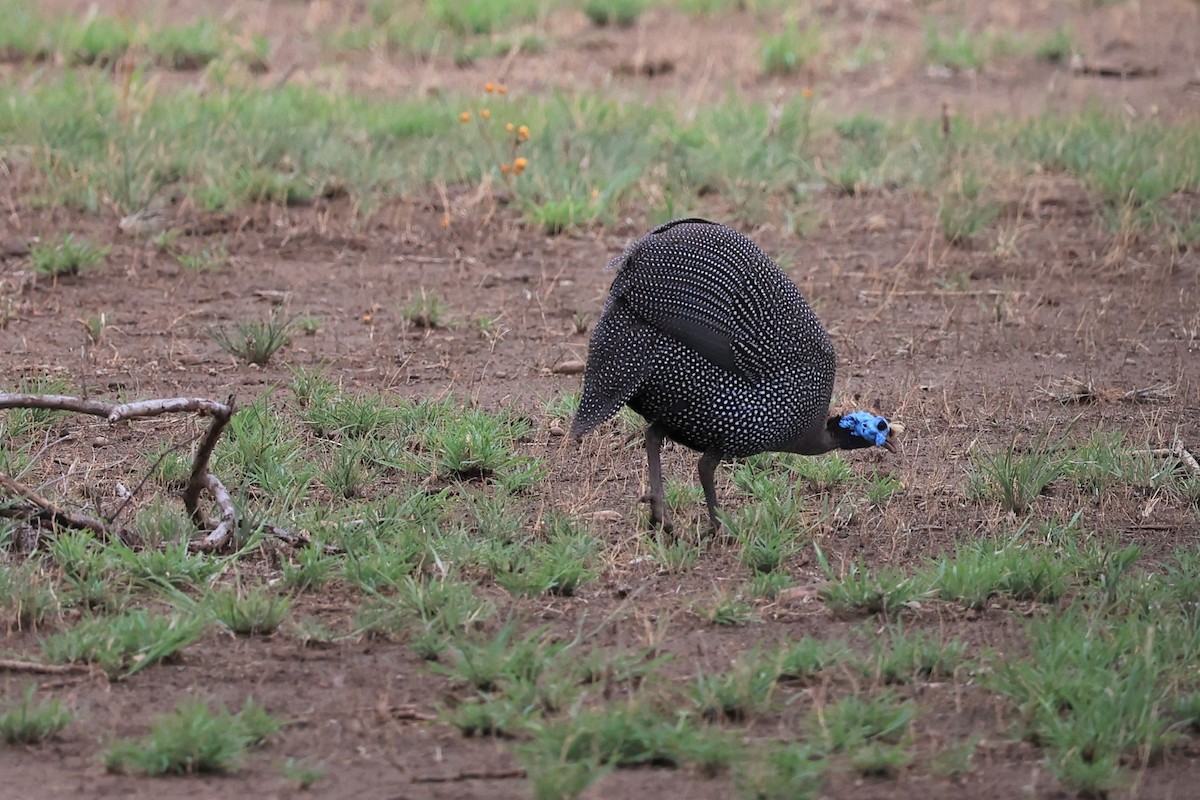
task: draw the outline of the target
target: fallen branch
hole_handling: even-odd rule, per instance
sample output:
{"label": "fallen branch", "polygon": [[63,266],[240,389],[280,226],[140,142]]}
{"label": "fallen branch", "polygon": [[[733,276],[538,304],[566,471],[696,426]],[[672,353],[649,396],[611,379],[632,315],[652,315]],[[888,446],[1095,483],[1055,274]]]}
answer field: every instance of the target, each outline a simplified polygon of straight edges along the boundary
{"label": "fallen branch", "polygon": [[236,526],[236,512],[230,493],[218,478],[211,473],[206,472],[204,477],[205,485],[213,495],[214,501],[221,512],[221,522],[205,538],[195,549],[204,551],[214,551],[223,548],[228,542]]}
{"label": "fallen branch", "polygon": [[[212,420],[197,449],[183,498],[185,509],[199,529],[207,526],[199,507],[200,494],[206,489],[211,492],[221,513],[221,521],[199,546],[203,549],[216,549],[228,543],[236,526],[236,512],[228,491],[209,469],[211,455],[219,438],[234,413],[234,399],[231,395],[225,403],[203,398],[174,398],[145,400],[120,404],[111,404],[96,400],[60,395],[44,395],[17,393],[0,393],[0,409],[23,407],[77,412],[105,418],[111,424],[131,419],[186,412],[210,416]],[[104,536],[124,538],[125,534],[114,529],[109,521],[98,520],[63,510],[32,490],[22,486],[10,478],[1,476],[0,486],[21,500],[35,507],[32,516],[44,518],[65,526],[92,530]]]}
{"label": "fallen branch", "polygon": [[522,778],[526,776],[526,770],[519,768],[493,771],[481,770],[464,770],[457,773],[441,775],[414,776],[412,783],[445,783],[472,780],[488,780]]}
{"label": "fallen branch", "polygon": [[1182,440],[1178,440],[1169,448],[1162,448],[1151,450],[1152,455],[1163,457],[1175,457],[1195,475],[1200,477],[1200,463],[1197,459],[1184,444]]}
{"label": "fallen branch", "polygon": [[933,289],[911,290],[885,290],[863,289],[858,294],[866,296],[907,297],[920,297],[924,296],[941,297],[993,297],[1015,295],[1019,293],[1014,290],[987,289],[967,290],[951,290]]}
{"label": "fallen branch", "polygon": [[7,671],[25,672],[41,674],[61,674],[90,671],[92,669],[88,665],[75,663],[69,664],[47,664],[35,662],[28,662],[10,659],[0,659],[0,670]]}
{"label": "fallen branch", "polygon": [[1081,56],[1077,56],[1072,59],[1071,68],[1076,74],[1107,78],[1123,79],[1153,77],[1159,74],[1160,68],[1156,65],[1121,63],[1088,63]]}
{"label": "fallen branch", "polygon": [[0,516],[43,519],[60,526],[91,530],[107,540],[117,539],[129,545],[132,538],[128,532],[118,528],[113,528],[103,521],[61,508],[48,499],[33,490],[23,486],[8,476],[0,473],[0,487],[24,503],[0,509]]}
{"label": "fallen branch", "polygon": [[420,711],[414,705],[405,705],[396,707],[389,708],[388,712],[392,719],[400,721],[432,721],[438,719],[437,715],[430,714]]}
{"label": "fallen branch", "polygon": [[[301,549],[312,545],[312,539],[306,531],[294,532],[272,524],[267,524],[262,529],[265,534],[281,541],[296,549]],[[327,555],[339,555],[345,552],[343,548],[325,543],[322,548],[323,553]]]}

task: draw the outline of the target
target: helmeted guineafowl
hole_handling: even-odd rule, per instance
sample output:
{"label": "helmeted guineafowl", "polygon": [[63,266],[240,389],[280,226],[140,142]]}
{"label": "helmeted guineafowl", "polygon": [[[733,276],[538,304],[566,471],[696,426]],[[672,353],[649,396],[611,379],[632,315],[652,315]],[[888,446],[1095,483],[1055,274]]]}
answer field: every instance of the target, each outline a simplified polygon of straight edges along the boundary
{"label": "helmeted guineafowl", "polygon": [[891,449],[889,421],[865,411],[828,417],[836,367],[834,350],[824,329],[795,284],[751,240],[727,226],[700,219],[679,219],[660,226],[633,243],[609,265],[618,273],[590,340],[581,401],[570,432],[578,439],[615,415],[626,403],[647,420],[646,445],[652,523],[672,528],[665,514],[660,455],[664,437],[701,452],[698,470],[714,532],[719,526],[713,473],[721,460],[775,450],[812,455],[839,449],[885,446]]}

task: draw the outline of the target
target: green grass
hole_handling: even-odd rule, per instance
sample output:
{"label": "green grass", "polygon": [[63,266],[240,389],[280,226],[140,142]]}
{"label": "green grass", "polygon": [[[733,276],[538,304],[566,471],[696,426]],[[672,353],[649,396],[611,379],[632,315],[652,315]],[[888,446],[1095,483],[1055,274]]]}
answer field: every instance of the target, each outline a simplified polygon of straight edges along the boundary
{"label": "green grass", "polygon": [[202,19],[186,26],[154,26],[146,22],[92,13],[85,15],[56,15],[39,13],[19,0],[0,1],[0,12],[10,24],[0,36],[0,53],[13,60],[41,60],[56,55],[68,64],[102,67],[111,66],[137,46],[136,54],[141,61],[147,55],[155,63],[168,69],[185,70],[199,69],[224,56],[256,68],[264,66],[267,54],[265,42],[258,38],[248,49],[237,46],[227,31],[209,19]]}
{"label": "green grass", "polygon": [[525,764],[548,756],[557,758],[559,765],[585,763],[600,767],[630,767],[645,766],[674,767],[691,764],[713,771],[726,767],[736,758],[740,748],[722,731],[700,727],[686,715],[673,716],[636,702],[618,703],[602,709],[580,711],[544,726],[530,744],[518,749],[518,755]]}
{"label": "green grass", "polygon": [[215,328],[212,334],[214,339],[222,349],[249,364],[263,366],[267,364],[275,353],[291,341],[293,324],[296,317],[286,316],[280,309],[276,309],[265,319],[236,322],[236,331],[231,333],[223,328]]}
{"label": "green grass", "polygon": [[844,659],[845,651],[840,645],[832,645],[809,637],[805,637],[793,643],[783,646],[778,656],[777,679],[786,683],[807,683],[816,679],[824,672]]}
{"label": "green grass", "polygon": [[51,664],[79,663],[96,665],[115,680],[125,679],[158,662],[171,657],[205,634],[206,624],[203,619],[194,616],[154,614],[142,608],[112,616],[86,618],[70,628],[45,638],[42,642],[43,657]]}
{"label": "green grass", "polygon": [[983,66],[987,59],[985,44],[982,40],[974,36],[965,28],[959,27],[949,34],[944,34],[934,22],[927,22],[925,28],[925,55],[928,63],[939,65],[955,70],[977,70]]}
{"label": "green grass", "polygon": [[36,745],[52,738],[74,719],[74,713],[62,706],[58,699],[54,698],[35,702],[36,685],[30,684],[23,690],[20,701],[0,703],[0,739],[9,744]]}
{"label": "green grass", "polygon": [[867,698],[856,695],[848,696],[822,709],[820,714],[812,717],[811,726],[829,752],[854,752],[868,745],[900,745],[907,739],[917,708],[913,702],[900,700],[894,692],[888,690]]}
{"label": "green grass", "polygon": [[240,635],[268,635],[274,632],[284,620],[291,605],[291,599],[262,587],[244,589],[240,585],[214,591],[205,599],[204,604],[218,621],[233,633]]}
{"label": "green grass", "polygon": [[401,311],[402,317],[411,325],[417,328],[434,329],[448,327],[448,310],[445,301],[436,294],[429,293],[422,287]]}
{"label": "green grass", "polygon": [[307,759],[297,759],[289,757],[281,767],[283,777],[301,791],[308,790],[326,777],[326,769],[323,765],[309,763]]}
{"label": "green grass", "polygon": [[61,612],[61,603],[49,574],[40,559],[32,558],[17,566],[4,565],[0,570],[0,610],[6,623],[20,630],[36,630]]}
{"label": "green grass", "polygon": [[584,13],[595,25],[602,26],[613,25],[619,27],[629,27],[635,24],[648,5],[647,0],[587,0],[584,6]]}
{"label": "green grass", "polygon": [[68,234],[56,242],[36,243],[30,248],[29,256],[31,268],[36,274],[51,278],[58,278],[78,275],[103,260],[109,252],[110,248],[96,246],[85,240],[76,240],[73,234]]}
{"label": "green grass", "polygon": [[974,71],[984,69],[993,61],[1008,56],[1014,55],[1027,48],[1024,43],[1006,34],[974,33],[962,26],[950,26],[949,32],[931,18],[925,22],[925,58],[927,63],[944,67],[956,71]]}
{"label": "green grass", "polygon": [[1074,42],[1074,38],[1070,30],[1061,26],[1036,42],[1034,46],[1034,53],[1037,60],[1053,63],[1062,63],[1068,61],[1076,47]]}
{"label": "green grass", "polygon": [[284,563],[281,568],[283,585],[291,590],[299,592],[320,590],[333,579],[339,560],[332,555],[326,553],[321,543],[317,542],[295,552],[290,560]]}
{"label": "green grass", "polygon": [[188,775],[232,772],[242,765],[246,750],[260,744],[279,729],[282,724],[250,699],[240,711],[232,713],[222,707],[215,712],[201,698],[181,702],[173,713],[162,716],[154,722],[147,737],[139,740],[119,740],[114,742],[105,755],[105,763],[110,772],[155,775],[173,774]]}
{"label": "green grass", "polygon": [[788,75],[810,65],[821,53],[824,46],[821,29],[816,23],[810,23],[802,28],[794,22],[786,24],[780,32],[763,35],[761,42],[761,70],[763,74],[770,76]]}
{"label": "green grass", "polygon": [[446,478],[468,481],[486,480],[498,483],[510,492],[518,492],[528,488],[540,479],[543,469],[538,459],[517,454],[515,444],[531,432],[530,420],[515,413],[492,414],[475,410],[465,410],[458,414],[444,416],[422,434],[421,451],[415,461],[409,460],[408,464],[418,470]]}
{"label": "green grass", "polygon": [[598,543],[593,533],[578,527],[574,521],[562,515],[554,515],[543,521],[548,531],[546,540],[526,545],[518,543],[490,549],[486,557],[487,565],[497,583],[513,594],[531,596],[544,593],[570,597],[582,586],[594,579],[597,573],[592,564]]}
{"label": "green grass", "polygon": [[830,582],[821,587],[821,597],[829,608],[836,612],[853,612],[875,614],[894,615],[902,611],[908,604],[923,599],[929,592],[927,583],[919,576],[912,576],[895,569],[870,569],[860,563],[849,564],[844,575],[836,576],[824,561],[824,555],[818,554]]}
{"label": "green grass", "polygon": [[[477,106],[475,99],[451,95],[381,102],[294,86],[266,92],[230,82],[197,95],[185,89],[152,94],[136,79],[127,102],[109,84],[84,75],[39,78],[19,92],[0,88],[0,134],[15,145],[30,147],[34,189],[44,204],[97,210],[105,197],[129,213],[170,185],[177,186],[203,209],[233,209],[259,202],[282,204],[307,202],[328,193],[348,193],[368,211],[385,198],[431,191],[438,185],[476,185],[497,169],[492,157],[462,157],[480,152],[479,131],[457,121],[461,110]],[[814,118],[811,101],[800,97],[775,107],[731,95],[718,96],[693,115],[664,101],[652,107],[580,91],[552,98],[536,96],[494,98],[493,116],[526,124],[534,134],[521,148],[531,167],[521,177],[518,202],[527,219],[553,233],[618,217],[669,198],[681,208],[714,193],[724,200],[733,219],[755,220],[778,200],[793,201],[796,187],[819,181],[855,194],[887,187],[934,187],[944,167],[943,137],[937,124],[898,122],[867,126],[860,121]],[[954,122],[953,136],[1019,175],[1036,167],[1073,174],[1101,203],[1112,222],[1179,239],[1190,223],[1165,201],[1200,185],[1200,164],[1193,130],[1154,120],[1130,121],[1095,112],[1067,118],[1050,114],[1019,121]],[[995,207],[980,200],[964,221],[948,217],[944,225],[953,239],[968,236]],[[122,112],[128,102],[140,103],[135,118]]]}
{"label": "green grass", "polygon": [[942,196],[939,203],[938,217],[943,235],[950,244],[961,245],[970,242],[999,216],[1001,206],[993,197],[994,188],[973,171],[963,170],[956,174],[949,189]]}
{"label": "green grass", "polygon": [[711,625],[721,627],[736,627],[746,625],[759,619],[755,612],[752,604],[734,594],[722,592],[710,600],[692,605],[692,610],[699,618]]}
{"label": "green grass", "polygon": [[961,544],[953,554],[936,558],[930,563],[927,575],[938,597],[971,609],[983,610],[993,598],[1002,596],[1021,601],[1053,602],[1063,596],[1073,583],[1074,573],[1080,565],[1077,560],[1052,548],[1021,543],[1019,533],[1006,541],[983,540]]}
{"label": "green grass", "polygon": [[132,579],[118,555],[97,541],[95,535],[87,531],[62,531],[51,543],[51,553],[61,572],[62,580],[75,602],[83,608],[108,613],[118,611],[129,602],[132,589]]}
{"label": "green grass", "polygon": [[819,749],[806,743],[768,743],[749,749],[749,757],[738,766],[735,782],[738,796],[747,800],[808,800],[817,796],[822,787],[828,763]]}
{"label": "green grass", "polygon": [[1075,607],[1064,615],[1032,623],[1029,631],[1033,650],[1030,657],[1001,663],[989,684],[1012,701],[1022,717],[1024,736],[1049,751],[1051,771],[1068,786],[1083,792],[1107,792],[1122,783],[1121,757],[1126,754],[1145,765],[1181,738],[1170,713],[1173,691],[1182,677],[1183,664],[1196,650],[1190,623],[1168,617],[1152,623],[1137,616],[1104,618]]}
{"label": "green grass", "polygon": [[1064,460],[1062,456],[1049,450],[1044,443],[1034,445],[1032,449],[1022,452],[1014,442],[1009,447],[994,454],[976,454],[973,459],[976,470],[969,474],[968,494],[975,498],[996,503],[1001,507],[1019,516],[1024,515],[1049,484],[1061,476]]}
{"label": "green grass", "polygon": [[868,676],[885,684],[903,684],[921,681],[940,682],[953,678],[966,659],[967,645],[959,640],[943,640],[938,637],[918,632],[908,633],[899,625],[890,628],[887,641],[876,639],[872,655],[865,664]]}
{"label": "green grass", "polygon": [[[120,544],[112,544],[112,551],[132,579],[141,583],[170,585],[178,587],[193,586],[203,583],[221,568],[221,562],[203,554],[194,554],[189,551],[187,534],[191,532],[190,525],[176,508],[166,509],[159,507],[162,513],[159,519],[165,518],[170,526],[166,529],[142,527],[153,546],[145,549],[135,550]],[[139,526],[144,526],[150,514],[144,513],[138,517]]]}
{"label": "green grass", "polygon": [[215,23],[208,19],[201,19],[188,26],[165,28],[155,33],[150,39],[148,48],[158,63],[175,70],[194,70],[202,68],[221,56],[225,46],[226,34]]}
{"label": "green grass", "polygon": [[547,662],[555,658],[567,645],[554,642],[545,630],[535,630],[519,638],[517,625],[509,622],[492,637],[480,634],[470,638],[462,637],[450,643],[443,664],[431,665],[434,671],[447,676],[454,682],[469,685],[482,692],[494,691],[509,683],[535,681]]}
{"label": "green grass", "polygon": [[760,653],[752,652],[744,654],[733,668],[725,672],[717,673],[696,672],[689,694],[695,708],[703,718],[711,722],[725,721],[742,722],[770,711],[779,672],[778,664],[771,658]]}

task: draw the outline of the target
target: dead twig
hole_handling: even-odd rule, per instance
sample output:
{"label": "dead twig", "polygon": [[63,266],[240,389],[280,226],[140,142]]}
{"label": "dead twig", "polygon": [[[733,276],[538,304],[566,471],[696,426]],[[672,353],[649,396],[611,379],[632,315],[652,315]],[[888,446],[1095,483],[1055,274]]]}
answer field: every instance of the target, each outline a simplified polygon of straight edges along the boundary
{"label": "dead twig", "polygon": [[410,704],[403,706],[393,707],[388,710],[392,719],[400,721],[432,721],[438,719],[437,715],[428,714],[420,711]]}
{"label": "dead twig", "polygon": [[1125,79],[1153,77],[1159,74],[1160,66],[1149,64],[1117,63],[1090,63],[1084,60],[1081,56],[1077,55],[1072,59],[1071,68],[1076,74],[1107,78]]}
{"label": "dead twig", "polygon": [[437,775],[417,776],[413,777],[413,783],[446,783],[470,780],[491,780],[521,778],[526,777],[526,770],[519,768],[492,771],[484,770],[464,770],[456,773],[445,775]]}
{"label": "dead twig", "polygon": [[202,524],[202,518],[198,509],[198,501],[201,491],[210,485],[207,479],[209,459],[218,439],[234,413],[234,399],[232,394],[225,404],[221,404],[211,413],[213,420],[197,449],[193,466],[183,498],[185,509],[197,525]]}
{"label": "dead twig", "polygon": [[[212,420],[197,449],[183,499],[185,509],[199,528],[207,526],[199,507],[200,494],[206,489],[211,492],[221,513],[221,521],[200,545],[204,549],[215,549],[223,546],[229,541],[236,526],[236,512],[228,491],[209,469],[211,454],[218,440],[234,413],[235,406],[232,394],[224,403],[208,399],[184,397],[146,400],[117,404],[70,396],[15,393],[0,393],[0,410],[19,407],[71,411],[105,418],[111,424],[135,418],[187,412],[210,416]],[[47,517],[60,524],[92,530],[105,536],[117,536],[124,541],[126,535],[113,528],[110,521],[106,522],[63,510],[45,498],[4,476],[0,485],[23,501],[36,507],[34,516]]]}
{"label": "dead twig", "polygon": [[986,297],[1013,296],[1020,294],[1016,291],[993,289],[963,290],[943,290],[939,289],[917,290],[885,290],[863,289],[858,294],[865,296],[912,297],[930,296],[935,297],[973,297],[982,296]]}
{"label": "dead twig", "polygon": [[1174,397],[1174,385],[1167,383],[1163,383],[1153,386],[1138,388],[1125,392],[1122,396],[1123,400],[1134,403],[1166,402]]}
{"label": "dead twig", "polygon": [[81,672],[87,672],[91,670],[90,666],[83,664],[47,664],[35,662],[29,662],[11,659],[0,659],[0,670],[44,674],[61,674]]}
{"label": "dead twig", "polygon": [[[228,542],[236,526],[236,512],[230,493],[218,478],[211,473],[205,472],[205,486],[212,493],[214,501],[221,512],[221,521],[205,538],[195,549],[204,551],[214,551],[223,548]],[[199,525],[203,522],[201,516]]]}
{"label": "dead twig", "polygon": [[1082,380],[1071,376],[1061,380],[1053,382],[1049,387],[1038,387],[1038,391],[1064,404],[1086,404],[1102,402],[1128,402],[1138,404],[1169,401],[1174,395],[1174,385],[1167,383],[1137,388],[1123,392],[1097,387],[1092,380]]}
{"label": "dead twig", "polygon": [[[283,542],[296,549],[301,549],[312,545],[312,539],[306,531],[295,532],[272,524],[267,524],[262,529],[264,533]],[[325,555],[337,555],[345,553],[343,549],[334,545],[324,544],[322,550]]]}
{"label": "dead twig", "polygon": [[1150,450],[1153,455],[1161,457],[1175,457],[1195,475],[1200,477],[1200,464],[1195,456],[1184,444],[1182,440],[1178,440],[1169,448],[1162,448]]}
{"label": "dead twig", "polygon": [[0,516],[7,516],[27,518],[35,517],[47,520],[54,524],[66,527],[91,530],[107,540],[117,539],[129,545],[132,537],[125,531],[110,526],[103,521],[59,507],[47,498],[33,490],[20,484],[8,476],[0,473],[0,487],[14,497],[25,503],[0,509]]}

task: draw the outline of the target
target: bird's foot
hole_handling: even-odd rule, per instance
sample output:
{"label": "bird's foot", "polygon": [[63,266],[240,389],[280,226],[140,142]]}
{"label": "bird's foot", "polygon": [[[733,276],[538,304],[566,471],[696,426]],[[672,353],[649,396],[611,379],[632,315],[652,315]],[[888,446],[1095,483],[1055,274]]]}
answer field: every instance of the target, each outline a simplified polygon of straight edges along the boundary
{"label": "bird's foot", "polygon": [[668,533],[674,532],[674,526],[667,516],[665,510],[662,500],[650,493],[643,495],[640,499],[641,502],[649,503],[651,507],[650,514],[650,521],[651,527],[657,527]]}
{"label": "bird's foot", "polygon": [[657,527],[669,534],[674,532],[675,526],[662,510],[656,510],[652,507],[650,518],[651,527]]}

